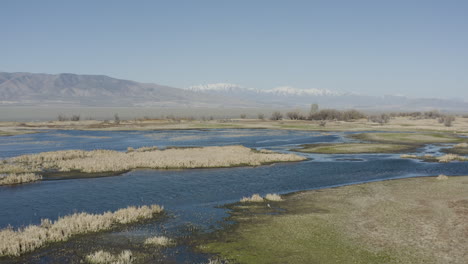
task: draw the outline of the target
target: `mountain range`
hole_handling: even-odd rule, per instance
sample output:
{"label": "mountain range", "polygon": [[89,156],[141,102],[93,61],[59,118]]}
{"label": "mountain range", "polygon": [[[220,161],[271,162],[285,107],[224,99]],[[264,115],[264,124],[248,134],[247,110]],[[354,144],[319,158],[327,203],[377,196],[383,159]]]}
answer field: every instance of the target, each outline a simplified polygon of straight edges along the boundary
{"label": "mountain range", "polygon": [[101,106],[128,107],[132,106],[139,107],[204,107],[237,106],[249,105],[239,100],[231,99],[227,100],[219,96],[202,94],[186,90],[155,84],[141,83],[133,81],[117,79],[102,75],[80,75],[67,73],[57,74],[11,73],[1,72],[0,77],[0,105],[57,106]]}
{"label": "mountain range", "polygon": [[410,98],[403,96],[372,96],[346,92],[340,92],[323,89],[302,89],[286,86],[269,89],[263,89],[247,88],[239,85],[227,83],[218,83],[192,86],[185,89],[176,88],[162,85],[118,79],[102,75],[81,75],[68,73],[58,74],[16,73],[0,72],[0,106],[12,105],[17,106],[85,106],[138,107],[205,107],[210,108],[227,107],[236,108],[240,107],[289,108],[307,108],[313,103],[317,103],[323,108],[329,108],[392,111],[407,111],[440,110],[464,112],[468,112],[468,103],[461,100],[454,100],[430,98]]}
{"label": "mountain range", "polygon": [[216,84],[198,85],[189,87],[188,90],[199,93],[214,95],[253,101],[260,105],[271,107],[278,107],[291,108],[298,107],[307,108],[313,103],[318,103],[322,108],[355,109],[377,111],[375,110],[388,111],[417,111],[432,110],[436,109],[440,110],[464,112],[468,112],[468,103],[462,100],[429,98],[410,98],[405,96],[395,95],[371,96],[348,92],[340,92],[323,89],[300,89],[288,86],[284,86],[271,89],[263,89],[247,88],[239,85],[226,83],[214,83]]}

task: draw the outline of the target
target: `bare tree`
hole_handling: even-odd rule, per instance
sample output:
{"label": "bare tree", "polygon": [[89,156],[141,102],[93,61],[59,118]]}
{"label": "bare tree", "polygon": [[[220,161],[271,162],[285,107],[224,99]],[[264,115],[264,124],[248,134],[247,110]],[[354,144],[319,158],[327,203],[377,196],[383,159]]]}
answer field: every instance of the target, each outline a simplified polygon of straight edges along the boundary
{"label": "bare tree", "polygon": [[271,118],[269,119],[274,120],[280,120],[284,117],[283,116],[280,112],[276,111],[274,113],[273,111]]}
{"label": "bare tree", "polygon": [[116,124],[120,124],[120,119],[118,114],[116,112],[114,115],[114,123]]}

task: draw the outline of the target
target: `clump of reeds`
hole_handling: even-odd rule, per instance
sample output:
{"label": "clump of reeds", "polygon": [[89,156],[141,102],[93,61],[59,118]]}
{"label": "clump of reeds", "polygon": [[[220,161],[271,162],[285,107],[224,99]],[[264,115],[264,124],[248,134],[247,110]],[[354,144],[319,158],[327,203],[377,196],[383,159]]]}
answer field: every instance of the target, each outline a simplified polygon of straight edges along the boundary
{"label": "clump of reeds", "polygon": [[266,151],[259,152],[242,146],[224,146],[220,147],[182,148],[158,150],[154,147],[146,147],[132,151],[127,153],[109,150],[97,150],[89,151],[75,150],[47,152],[37,154],[25,155],[9,159],[7,162],[28,170],[36,171],[47,170],[72,171],[75,170],[88,173],[111,172],[118,172],[141,168],[165,169],[188,168],[201,168],[224,167],[239,166],[243,165],[256,166],[268,163],[298,161],[304,160],[306,158],[293,154],[289,154],[277,153]]}
{"label": "clump of reeds", "polygon": [[468,148],[468,143],[464,142],[465,143],[460,143],[453,146],[455,148]]}
{"label": "clump of reeds", "polygon": [[266,200],[273,201],[283,201],[283,200],[280,195],[276,194],[267,194],[265,197]]}
{"label": "clump of reeds", "polygon": [[448,176],[442,174],[438,176],[435,178],[438,180],[448,180]]}
{"label": "clump of reeds", "polygon": [[32,173],[24,173],[22,174],[0,174],[0,186],[3,185],[10,185],[26,183],[31,182],[38,181],[42,179],[42,176]]}
{"label": "clump of reeds", "polygon": [[125,250],[120,253],[121,254],[115,255],[114,255],[109,252],[101,250],[100,250],[86,256],[86,260],[88,263],[95,264],[128,264],[133,263],[134,259],[131,251],[129,250]]}
{"label": "clump of reeds", "polygon": [[265,200],[258,194],[254,194],[250,197],[244,197],[239,201],[242,202],[262,202]]}
{"label": "clump of reeds", "polygon": [[401,158],[414,159],[418,159],[419,157],[419,156],[411,154],[404,154],[400,155]]}
{"label": "clump of reeds", "polygon": [[174,244],[174,241],[171,239],[167,237],[163,236],[155,236],[153,237],[147,238],[144,243],[146,245],[150,245],[166,247]]}
{"label": "clump of reeds", "polygon": [[152,218],[156,214],[163,212],[163,207],[156,205],[146,206],[139,206],[141,207],[131,206],[112,212],[109,211],[101,214],[76,213],[62,217],[55,221],[47,219],[43,219],[40,225],[30,225],[26,227],[15,230],[11,228],[0,230],[0,256],[11,255],[18,256],[26,252],[30,252],[40,247],[49,242],[66,241],[73,235],[100,231],[110,229],[119,224],[126,224],[139,221],[140,220]]}
{"label": "clump of reeds", "polygon": [[453,161],[468,161],[468,158],[466,157],[461,156],[456,154],[448,154],[438,157],[437,158],[438,161],[442,163],[447,163]]}

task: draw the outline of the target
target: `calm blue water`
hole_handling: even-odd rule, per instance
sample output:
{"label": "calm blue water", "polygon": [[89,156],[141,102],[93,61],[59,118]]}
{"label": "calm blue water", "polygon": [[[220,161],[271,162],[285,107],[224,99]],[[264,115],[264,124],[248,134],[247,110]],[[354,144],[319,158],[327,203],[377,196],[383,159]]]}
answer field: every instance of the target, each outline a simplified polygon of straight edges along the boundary
{"label": "calm blue water", "polygon": [[[335,155],[301,154],[312,159],[304,162],[272,165],[249,168],[245,167],[239,168],[181,170],[139,170],[113,177],[44,181],[37,183],[6,187],[0,187],[0,229],[10,225],[14,227],[39,223],[41,218],[56,219],[60,216],[79,211],[99,213],[132,205],[138,205],[158,203],[164,206],[171,216],[165,223],[167,229],[173,230],[190,223],[206,228],[214,227],[226,214],[225,210],[216,208],[217,205],[238,201],[241,197],[257,193],[286,193],[294,191],[379,180],[413,176],[425,176],[442,174],[453,175],[468,175],[468,163],[428,163],[398,158],[400,154]],[[7,137],[0,137],[0,159],[23,154],[65,149],[110,149],[124,151],[127,147],[156,146],[163,148],[169,146],[197,146],[242,144],[248,147],[287,151],[301,144],[327,142],[340,142],[347,141],[343,133],[322,134],[313,132],[261,130],[188,130],[183,131],[132,131],[124,132],[68,131],[52,131],[36,134]],[[142,225],[123,235],[128,236],[143,236],[154,231],[154,225]],[[428,146],[417,151],[421,153],[437,153],[440,147]]]}

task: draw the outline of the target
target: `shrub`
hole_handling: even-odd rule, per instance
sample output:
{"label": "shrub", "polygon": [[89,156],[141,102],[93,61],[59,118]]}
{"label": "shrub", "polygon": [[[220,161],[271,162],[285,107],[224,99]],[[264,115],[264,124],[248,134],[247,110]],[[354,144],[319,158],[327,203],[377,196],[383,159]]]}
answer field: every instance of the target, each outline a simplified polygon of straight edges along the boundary
{"label": "shrub", "polygon": [[450,127],[452,126],[452,122],[455,121],[455,117],[450,115],[448,116],[443,116],[439,117],[439,120],[438,118],[439,123],[443,123],[446,127]]}
{"label": "shrub", "polygon": [[300,112],[294,111],[292,112],[287,112],[286,115],[289,119],[294,120],[300,119],[299,118],[300,114],[298,113]]}
{"label": "shrub", "polygon": [[368,116],[368,120],[369,122],[380,123],[378,124],[382,125],[389,122],[390,120],[390,115],[384,114],[380,114],[382,115],[378,115]]}
{"label": "shrub", "polygon": [[273,112],[271,117],[270,119],[275,121],[280,120],[283,118],[283,114],[282,116],[281,112],[276,111],[274,112]]}
{"label": "shrub", "polygon": [[264,120],[265,117],[264,114],[260,113],[258,115],[258,119],[263,120]]}
{"label": "shrub", "polygon": [[241,114],[240,117],[242,119],[244,119],[248,116],[245,114]]}
{"label": "shrub", "polygon": [[69,118],[62,114],[59,114],[57,119],[59,120],[57,121],[68,121],[69,119]]}
{"label": "shrub", "polygon": [[71,120],[72,121],[79,121],[80,119],[80,115],[72,115]]}

